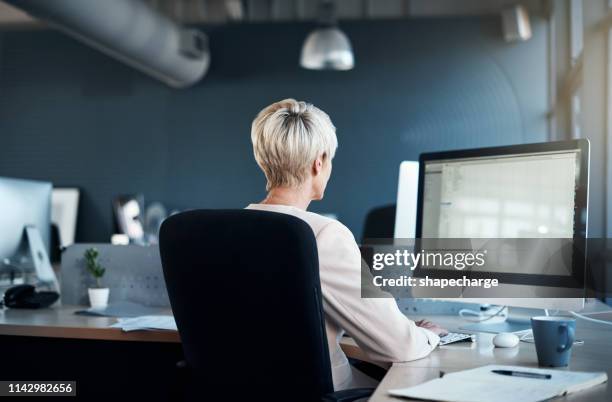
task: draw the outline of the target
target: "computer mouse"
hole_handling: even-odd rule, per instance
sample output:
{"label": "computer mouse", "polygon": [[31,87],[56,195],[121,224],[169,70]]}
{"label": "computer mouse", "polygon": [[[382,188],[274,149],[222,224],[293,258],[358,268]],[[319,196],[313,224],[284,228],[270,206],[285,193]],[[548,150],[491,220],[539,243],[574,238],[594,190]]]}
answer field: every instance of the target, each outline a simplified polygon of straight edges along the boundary
{"label": "computer mouse", "polygon": [[514,347],[519,344],[520,340],[518,336],[512,333],[498,333],[493,339],[493,345],[496,347],[505,348],[509,348]]}

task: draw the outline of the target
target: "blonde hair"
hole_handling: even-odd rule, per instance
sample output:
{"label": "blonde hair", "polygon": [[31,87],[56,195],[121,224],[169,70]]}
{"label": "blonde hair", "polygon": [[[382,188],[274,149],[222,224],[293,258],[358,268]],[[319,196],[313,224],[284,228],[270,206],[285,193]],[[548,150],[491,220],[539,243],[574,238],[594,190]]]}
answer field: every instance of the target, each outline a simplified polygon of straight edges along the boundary
{"label": "blonde hair", "polygon": [[277,187],[295,187],[301,184],[306,178],[312,163],[320,156],[331,159],[334,157],[337,146],[336,130],[329,117],[326,113],[311,104],[293,99],[286,99],[272,104],[261,110],[252,123],[251,136],[255,159],[267,178],[267,190]]}

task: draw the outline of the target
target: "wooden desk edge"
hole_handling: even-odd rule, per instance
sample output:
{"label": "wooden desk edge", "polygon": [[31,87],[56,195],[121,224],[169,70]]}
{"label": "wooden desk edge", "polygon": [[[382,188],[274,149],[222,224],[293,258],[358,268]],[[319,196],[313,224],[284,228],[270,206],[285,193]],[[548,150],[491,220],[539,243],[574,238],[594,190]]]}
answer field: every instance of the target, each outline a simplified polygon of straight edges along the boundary
{"label": "wooden desk edge", "polygon": [[75,327],[48,326],[34,325],[22,325],[4,324],[0,326],[0,336],[18,336],[75,339],[96,340],[121,341],[160,342],[171,343],[180,343],[180,338],[178,332],[173,331],[153,330],[149,330],[125,332],[118,328]]}
{"label": "wooden desk edge", "polygon": [[[0,336],[17,336],[71,339],[94,340],[181,343],[178,331],[154,330],[148,330],[124,332],[119,328],[113,328],[109,326],[117,320],[111,317],[92,317],[75,315],[76,311],[82,310],[84,306],[74,306],[66,305],[47,309],[25,310],[3,310],[0,315]],[[172,312],[161,310],[160,313],[167,314]]]}

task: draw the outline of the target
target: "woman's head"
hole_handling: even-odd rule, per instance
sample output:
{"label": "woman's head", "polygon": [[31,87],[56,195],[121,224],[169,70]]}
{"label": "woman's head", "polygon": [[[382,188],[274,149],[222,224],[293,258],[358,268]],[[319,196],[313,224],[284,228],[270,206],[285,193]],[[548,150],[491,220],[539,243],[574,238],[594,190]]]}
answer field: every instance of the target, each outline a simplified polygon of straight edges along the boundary
{"label": "woman's head", "polygon": [[331,170],[331,162],[335,154],[337,143],[335,128],[327,114],[313,105],[291,99],[286,99],[267,106],[257,116],[252,123],[251,136],[256,161],[264,173],[267,179],[267,189],[282,188],[300,188],[304,186],[311,187],[313,200],[322,198]]}

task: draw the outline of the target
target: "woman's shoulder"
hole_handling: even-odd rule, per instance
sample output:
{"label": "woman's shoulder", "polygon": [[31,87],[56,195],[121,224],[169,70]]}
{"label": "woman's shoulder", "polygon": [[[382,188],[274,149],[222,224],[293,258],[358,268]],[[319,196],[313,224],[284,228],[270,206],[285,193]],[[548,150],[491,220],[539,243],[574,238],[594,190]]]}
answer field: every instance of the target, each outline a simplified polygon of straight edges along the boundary
{"label": "woman's shoulder", "polygon": [[254,209],[265,210],[289,214],[297,217],[305,221],[312,229],[317,238],[322,233],[328,234],[333,233],[337,233],[348,237],[353,238],[352,232],[343,224],[335,218],[289,206],[256,204],[252,204],[247,207],[247,209]]}
{"label": "woman's shoulder", "polygon": [[332,233],[343,235],[348,237],[353,238],[352,232],[342,223],[338,220],[334,218],[323,215],[317,213],[305,211],[306,216],[305,220],[310,224],[314,231],[317,237],[323,233],[327,234]]}

